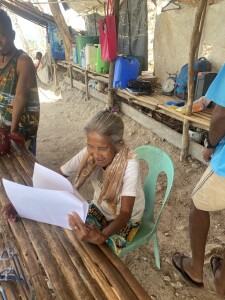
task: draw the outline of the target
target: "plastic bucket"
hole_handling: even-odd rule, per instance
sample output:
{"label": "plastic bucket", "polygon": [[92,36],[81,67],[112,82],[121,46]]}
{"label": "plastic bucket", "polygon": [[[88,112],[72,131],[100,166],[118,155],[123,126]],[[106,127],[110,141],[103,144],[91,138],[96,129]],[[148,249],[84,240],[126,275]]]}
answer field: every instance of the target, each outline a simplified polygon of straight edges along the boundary
{"label": "plastic bucket", "polygon": [[128,82],[132,80],[136,80],[138,76],[139,68],[140,64],[138,60],[138,59],[131,57],[118,57],[116,60],[115,67],[113,85],[113,87],[117,89],[118,88],[119,88],[123,89],[127,87]]}
{"label": "plastic bucket", "polygon": [[75,37],[77,50],[78,56],[78,62],[81,67],[81,59],[80,54],[82,49],[85,49],[85,46],[88,44],[99,44],[99,36],[82,36],[76,35]]}
{"label": "plastic bucket", "polygon": [[101,57],[101,46],[99,43],[97,51],[97,59],[96,72],[101,73],[108,73],[109,71],[109,63],[102,60]]}
{"label": "plastic bucket", "polygon": [[97,53],[98,45],[87,44],[85,47],[85,53],[86,65],[86,69],[90,71],[96,71],[97,57]]}

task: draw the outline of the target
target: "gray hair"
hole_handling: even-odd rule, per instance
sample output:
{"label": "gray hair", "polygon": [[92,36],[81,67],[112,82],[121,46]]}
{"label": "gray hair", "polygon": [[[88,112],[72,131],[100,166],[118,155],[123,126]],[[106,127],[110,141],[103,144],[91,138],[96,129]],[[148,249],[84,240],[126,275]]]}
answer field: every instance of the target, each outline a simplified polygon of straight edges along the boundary
{"label": "gray hair", "polygon": [[123,140],[124,128],[124,124],[120,116],[115,113],[110,112],[106,110],[105,111],[101,111],[94,115],[90,121],[88,122],[84,128],[85,133],[95,132],[99,134],[100,135],[109,137],[112,141],[116,148],[118,147],[120,142]]}

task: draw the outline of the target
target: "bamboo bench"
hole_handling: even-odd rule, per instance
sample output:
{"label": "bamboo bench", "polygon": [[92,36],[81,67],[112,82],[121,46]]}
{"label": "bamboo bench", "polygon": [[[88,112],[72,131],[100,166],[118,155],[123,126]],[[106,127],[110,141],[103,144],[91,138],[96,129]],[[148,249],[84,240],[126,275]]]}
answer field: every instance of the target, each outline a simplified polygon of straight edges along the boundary
{"label": "bamboo bench", "polygon": [[135,103],[152,110],[168,116],[172,118],[183,122],[186,118],[192,126],[200,128],[208,131],[209,129],[211,117],[213,109],[207,108],[200,112],[194,112],[191,116],[187,116],[175,110],[170,108],[166,103],[175,99],[181,100],[175,96],[166,96],[155,92],[155,93],[148,95],[138,95],[132,94],[125,90],[118,90],[117,95],[121,97],[126,99],[132,103]]}
{"label": "bamboo bench", "polygon": [[[125,300],[146,299],[150,299],[148,293],[144,290],[130,271],[120,259],[105,245],[98,246],[82,242],[76,239],[72,231],[42,223],[24,219],[14,222],[7,222],[1,219],[0,222],[0,234],[2,234],[2,238],[0,242],[0,252],[5,247],[12,247],[17,251],[29,280],[30,281],[37,300],[60,299],[64,300],[83,299],[95,299],[100,300],[107,299],[114,300],[121,299]],[[35,159],[25,148],[12,142],[12,149],[9,155],[0,156],[0,177],[30,186],[32,183],[32,176]],[[0,187],[0,206],[3,206],[8,200],[1,182]],[[0,261],[0,272],[2,267]]]}

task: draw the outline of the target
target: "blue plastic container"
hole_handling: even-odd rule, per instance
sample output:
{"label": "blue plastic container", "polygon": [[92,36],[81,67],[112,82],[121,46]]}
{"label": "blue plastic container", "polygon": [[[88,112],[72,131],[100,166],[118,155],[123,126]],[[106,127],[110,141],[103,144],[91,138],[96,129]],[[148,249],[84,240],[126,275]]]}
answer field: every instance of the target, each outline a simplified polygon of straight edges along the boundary
{"label": "blue plastic container", "polygon": [[113,87],[116,89],[120,88],[123,89],[127,88],[128,82],[132,80],[136,80],[138,76],[140,64],[138,60],[138,59],[131,57],[125,57],[121,56],[116,59],[115,69],[114,74]]}
{"label": "blue plastic container", "polygon": [[62,38],[60,33],[55,25],[51,23],[48,23],[48,34],[50,42],[51,55],[53,59],[60,60],[65,60],[65,53]]}

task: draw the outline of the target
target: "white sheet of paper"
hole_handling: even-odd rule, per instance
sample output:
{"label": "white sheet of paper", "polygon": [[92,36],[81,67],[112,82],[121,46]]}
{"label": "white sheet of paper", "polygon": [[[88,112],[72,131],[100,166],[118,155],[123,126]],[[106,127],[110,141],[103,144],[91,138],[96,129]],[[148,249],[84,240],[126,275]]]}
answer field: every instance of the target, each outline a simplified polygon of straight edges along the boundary
{"label": "white sheet of paper", "polygon": [[88,210],[88,205],[87,201],[82,201],[73,194],[69,192],[64,191],[43,189],[25,186],[6,180],[7,179],[2,179],[3,184],[8,197],[16,209],[20,216],[26,218],[42,222],[49,224],[56,225],[64,228],[71,229],[68,222],[68,214],[74,211],[79,215],[83,222],[85,222]]}
{"label": "white sheet of paper", "polygon": [[86,201],[86,200],[72,185],[67,178],[56,172],[41,165],[37,163],[35,163],[34,168],[32,182],[33,180],[33,187],[51,190],[67,191],[74,194],[76,197],[84,201]]}
{"label": "white sheet of paper", "polygon": [[33,187],[51,190],[55,190],[66,191],[72,193],[73,193],[73,188],[71,183],[63,176],[56,172],[41,165],[37,163],[36,162],[34,166],[33,179],[32,177],[33,183]]}

